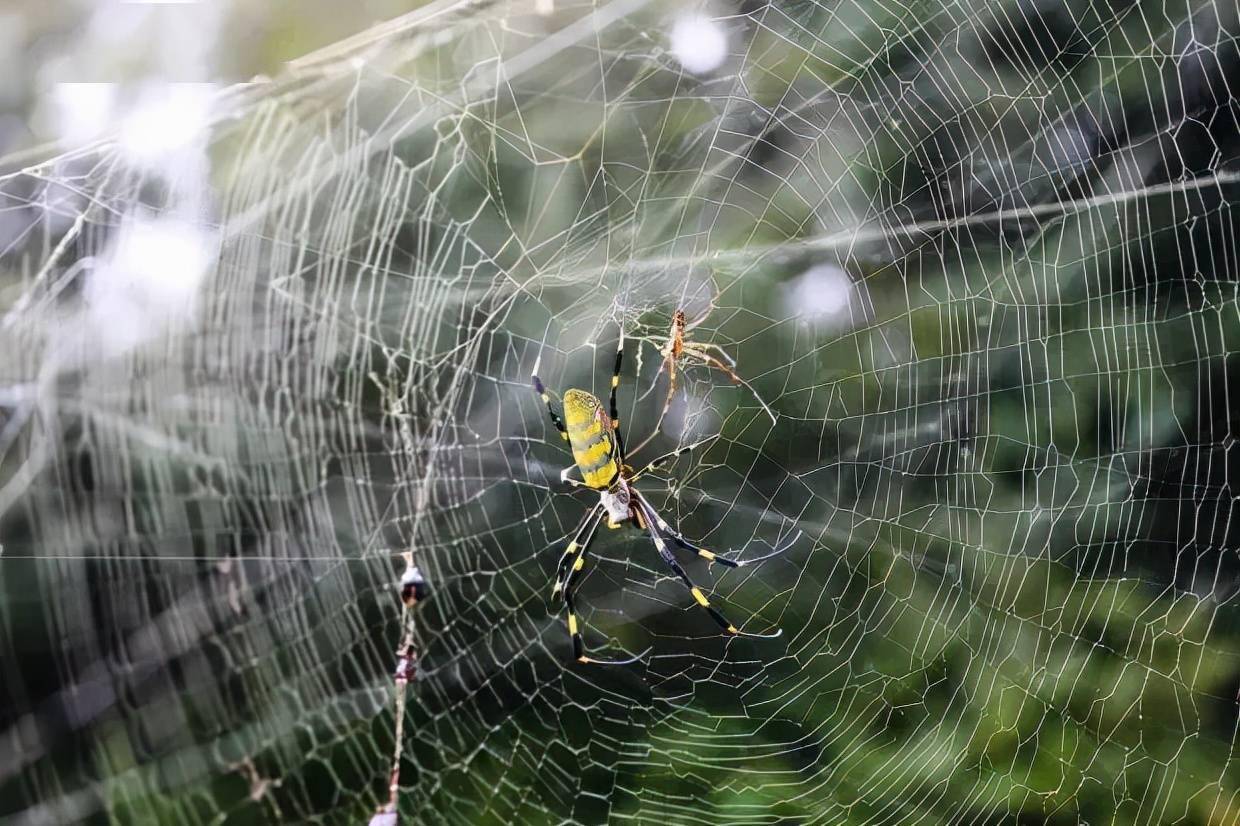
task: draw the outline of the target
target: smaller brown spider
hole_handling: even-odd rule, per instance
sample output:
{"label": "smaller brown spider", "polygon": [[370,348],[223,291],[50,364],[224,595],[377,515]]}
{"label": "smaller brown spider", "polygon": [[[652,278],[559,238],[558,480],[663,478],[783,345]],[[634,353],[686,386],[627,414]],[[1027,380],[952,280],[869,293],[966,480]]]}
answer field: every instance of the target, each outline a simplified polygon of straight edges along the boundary
{"label": "smaller brown spider", "polygon": [[670,379],[666,399],[658,420],[662,421],[669,409],[677,386],[677,361],[691,359],[722,372],[730,378],[733,383],[747,388],[775,424],[776,415],[748,382],[735,373],[736,363],[718,344],[689,340],[685,336],[705,320],[706,314],[691,324],[686,324],[686,315],[683,309],[676,309],[667,341],[659,351],[662,361],[654,382],[666,370]]}

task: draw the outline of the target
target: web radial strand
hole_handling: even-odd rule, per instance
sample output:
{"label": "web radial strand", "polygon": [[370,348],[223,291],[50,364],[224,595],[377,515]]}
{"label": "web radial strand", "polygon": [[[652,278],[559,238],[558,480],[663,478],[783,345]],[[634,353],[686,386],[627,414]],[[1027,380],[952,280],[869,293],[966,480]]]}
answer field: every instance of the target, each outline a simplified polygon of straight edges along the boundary
{"label": "web radial strand", "polygon": [[[121,138],[0,161],[0,814],[5,823],[363,823],[388,802],[393,755],[399,755],[398,813],[410,823],[751,823],[1226,822],[1236,819],[1240,520],[1234,519],[1240,280],[1237,10],[1227,3],[742,3],[706,7],[614,0],[599,3],[435,4],[294,63],[276,80],[212,92],[189,176],[153,166]],[[555,405],[569,387],[607,399],[619,330],[627,338],[618,405],[631,465],[719,435],[635,483],[656,511],[692,543],[738,561],[786,551],[735,571],[680,554],[703,596],[742,628],[784,630],[776,641],[728,638],[666,571],[647,532],[599,530],[574,598],[588,650],[636,664],[596,669],[575,663],[559,606],[546,600],[559,559],[594,496],[559,483],[572,459],[529,383],[535,366]],[[677,388],[664,416],[665,344],[677,309],[691,337],[745,382],[690,354],[674,364]],[[409,623],[398,592],[407,553],[435,588]],[[394,720],[393,675],[407,629],[418,657]]]}

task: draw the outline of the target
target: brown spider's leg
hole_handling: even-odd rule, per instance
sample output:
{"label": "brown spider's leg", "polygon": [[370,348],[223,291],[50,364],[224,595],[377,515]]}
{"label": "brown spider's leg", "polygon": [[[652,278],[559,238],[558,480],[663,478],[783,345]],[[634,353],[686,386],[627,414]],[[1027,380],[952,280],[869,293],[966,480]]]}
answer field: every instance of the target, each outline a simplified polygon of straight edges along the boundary
{"label": "brown spider's leg", "polygon": [[655,424],[654,428],[647,438],[643,440],[633,452],[637,453],[652,441],[658,434],[661,426],[670,408],[676,387],[676,363],[674,357],[668,356],[663,363],[668,366],[669,386],[666,398]]}
{"label": "brown spider's leg", "polygon": [[553,599],[563,591],[566,574],[572,565],[579,567],[584,564],[584,550],[592,541],[598,526],[601,515],[601,504],[597,504],[591,507],[574,533],[573,539],[568,544],[558,564],[552,594]]}
{"label": "brown spider's leg", "polygon": [[672,554],[661,534],[655,527],[657,516],[654,510],[635,490],[633,494],[646,515],[649,534],[665,564],[669,566],[698,603],[725,632],[733,636],[769,639],[782,635],[782,629],[778,629],[774,632],[765,634],[741,631],[716,609],[712,607],[708,599],[693,581]]}
{"label": "brown spider's leg", "polygon": [[634,507],[631,511],[632,518],[639,530],[645,531],[647,527],[645,520],[640,507]]}
{"label": "brown spider's leg", "polygon": [[[669,345],[657,350],[660,356],[660,365],[653,379],[649,388],[639,397],[639,401],[644,400],[649,394],[655,390],[659,379],[667,368],[669,359],[671,359]],[[650,342],[653,348],[654,343]]]}
{"label": "brown spider's leg", "polygon": [[659,416],[658,420],[660,424],[670,408],[675,392],[677,385],[677,373],[675,357],[669,357],[668,362],[668,392],[662,409]]}
{"label": "brown spider's leg", "polygon": [[736,384],[743,384],[743,380],[735,372],[735,362],[726,362],[705,352],[700,344],[694,343],[684,347],[684,354],[695,358],[724,373]]}
{"label": "brown spider's leg", "polygon": [[711,350],[717,353],[719,357],[734,369],[736,366],[736,362],[724,349],[721,345],[708,342],[689,341],[684,343],[683,351],[698,351],[699,355],[703,355],[705,350]]}
{"label": "brown spider's leg", "polygon": [[[660,375],[666,367],[669,375],[669,390],[662,409],[652,431],[637,447],[632,450],[632,454],[636,455],[649,444],[658,435],[660,426],[670,407],[676,384],[676,373],[675,358],[669,354],[665,354],[660,367],[659,373]],[[655,382],[651,387],[652,390],[657,383],[658,375],[656,375]]]}
{"label": "brown spider's leg", "polygon": [[682,447],[657,457],[628,478],[629,483],[635,482],[647,473],[658,468],[664,464],[675,459],[700,447],[712,443],[721,437],[718,433],[707,438]]}
{"label": "brown spider's leg", "polygon": [[696,358],[728,375],[733,382],[744,387],[752,394],[764,411],[771,419],[774,424],[778,421],[775,414],[752,386],[721,361],[716,358],[705,353],[695,347],[686,346],[684,353]]}

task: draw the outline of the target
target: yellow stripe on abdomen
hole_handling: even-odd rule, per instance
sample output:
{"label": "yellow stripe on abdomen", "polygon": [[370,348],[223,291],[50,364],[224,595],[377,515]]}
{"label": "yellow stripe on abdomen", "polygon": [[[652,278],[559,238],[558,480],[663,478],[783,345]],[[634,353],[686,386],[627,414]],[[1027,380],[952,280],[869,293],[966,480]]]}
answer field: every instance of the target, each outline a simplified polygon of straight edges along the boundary
{"label": "yellow stripe on abdomen", "polygon": [[609,440],[601,439],[586,447],[580,449],[574,443],[573,455],[578,465],[584,472],[597,466],[610,455],[612,447]]}
{"label": "yellow stripe on abdomen", "polygon": [[582,425],[576,424],[568,426],[570,437],[574,440],[581,442],[590,441],[602,433],[603,426],[601,421],[596,418]]}
{"label": "yellow stripe on abdomen", "polygon": [[615,478],[617,469],[616,463],[614,459],[609,459],[605,464],[595,469],[589,470],[582,468],[583,481],[587,485],[593,488],[600,489],[606,488]]}
{"label": "yellow stripe on abdomen", "polygon": [[564,397],[564,417],[574,459],[587,486],[597,489],[605,489],[616,479],[618,469],[616,440],[611,422],[598,399],[582,390],[568,390]]}

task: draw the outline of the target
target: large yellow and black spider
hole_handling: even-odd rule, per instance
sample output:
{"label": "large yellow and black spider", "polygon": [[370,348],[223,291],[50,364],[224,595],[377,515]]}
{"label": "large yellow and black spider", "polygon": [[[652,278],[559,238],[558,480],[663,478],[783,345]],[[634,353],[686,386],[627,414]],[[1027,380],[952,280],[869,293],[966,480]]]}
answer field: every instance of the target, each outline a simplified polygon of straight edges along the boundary
{"label": "large yellow and black spider", "polygon": [[[785,551],[780,547],[761,557],[743,561],[728,559],[689,541],[660,516],[633,484],[647,473],[718,438],[714,436],[657,457],[636,472],[627,464],[616,402],[624,350],[624,337],[621,333],[612,374],[610,392],[610,416],[597,396],[579,389],[568,389],[563,396],[564,419],[555,412],[550,396],[539,377],[537,362],[532,377],[535,391],[546,406],[553,424],[571,447],[575,463],[561,471],[561,480],[575,487],[598,491],[599,501],[591,507],[575,531],[559,563],[552,595],[562,599],[567,609],[567,622],[577,662],[621,665],[638,661],[643,655],[621,659],[598,659],[587,655],[573,601],[573,585],[586,560],[584,556],[605,514],[609,528],[618,528],[628,523],[649,534],[660,556],[697,602],[728,635],[761,638],[776,638],[782,631],[762,634],[741,631],[715,608],[674,556],[668,544],[730,568],[755,564]],[[581,472],[582,481],[569,477],[574,467]]]}

